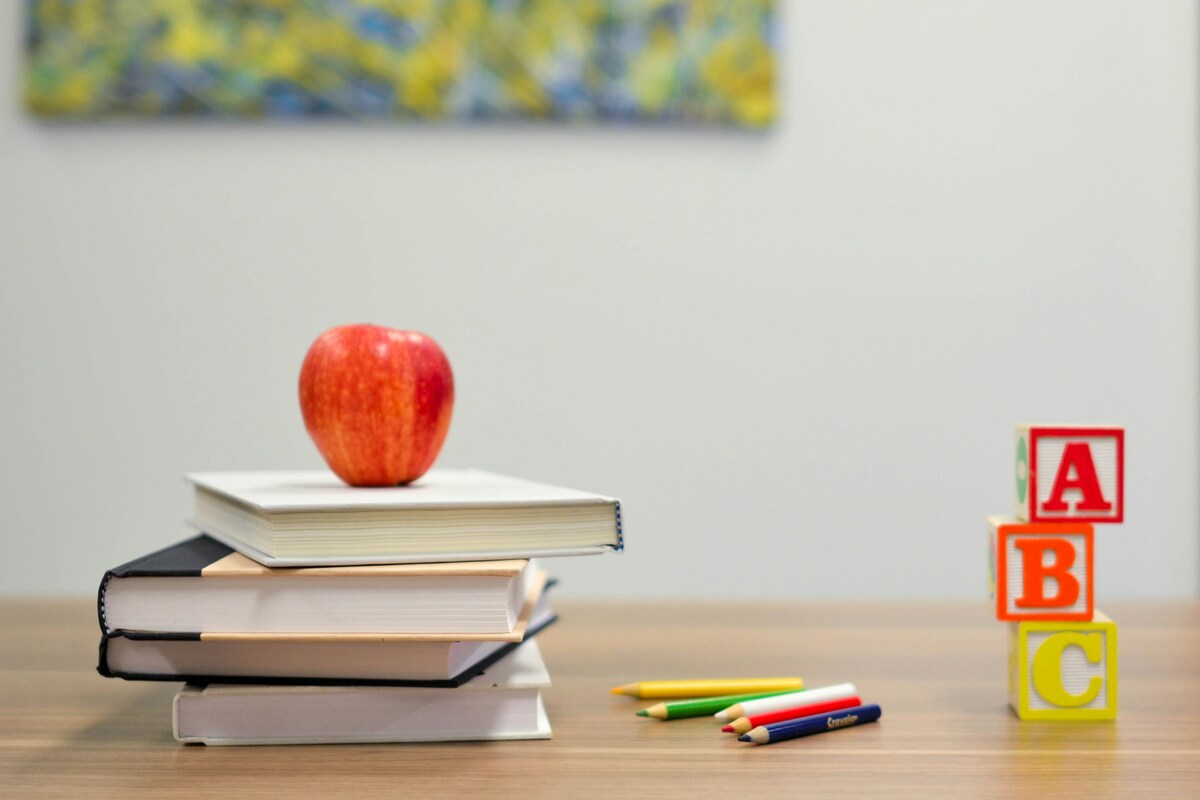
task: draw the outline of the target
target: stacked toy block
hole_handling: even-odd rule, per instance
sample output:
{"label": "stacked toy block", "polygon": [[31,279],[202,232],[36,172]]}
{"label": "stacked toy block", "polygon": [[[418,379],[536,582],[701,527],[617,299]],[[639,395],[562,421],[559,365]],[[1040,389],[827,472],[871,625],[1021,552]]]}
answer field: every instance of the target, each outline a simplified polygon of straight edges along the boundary
{"label": "stacked toy block", "polygon": [[1008,678],[1010,705],[1020,719],[1113,720],[1117,711],[1117,625],[1094,607],[1094,525],[1122,523],[1124,515],[1124,429],[1116,427],[1048,427],[1025,425],[1016,428],[1016,517],[991,517],[989,547],[990,583],[998,620],[1009,622]]}

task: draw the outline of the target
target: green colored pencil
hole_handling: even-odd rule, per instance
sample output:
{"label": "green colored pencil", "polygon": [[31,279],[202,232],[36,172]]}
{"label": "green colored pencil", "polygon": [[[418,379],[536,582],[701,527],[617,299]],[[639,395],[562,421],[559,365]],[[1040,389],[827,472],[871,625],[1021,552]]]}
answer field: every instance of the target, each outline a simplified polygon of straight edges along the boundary
{"label": "green colored pencil", "polygon": [[742,701],[767,697],[795,692],[795,690],[780,691],[722,696],[660,703],[635,713],[639,716],[668,720],[711,715]]}

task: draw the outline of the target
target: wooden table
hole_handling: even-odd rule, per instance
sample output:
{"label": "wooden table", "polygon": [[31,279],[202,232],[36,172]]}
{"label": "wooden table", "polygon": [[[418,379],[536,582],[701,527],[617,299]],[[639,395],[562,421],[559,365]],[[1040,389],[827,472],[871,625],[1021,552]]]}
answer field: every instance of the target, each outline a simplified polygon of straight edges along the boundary
{"label": "wooden table", "polygon": [[[1200,603],[1114,605],[1107,610],[1120,626],[1120,716],[1115,723],[1018,722],[1005,707],[1006,632],[982,603],[910,604],[591,604],[560,602],[561,624],[543,634],[542,648],[556,685],[546,695],[555,738],[550,741],[445,744],[213,748],[176,745],[170,734],[170,704],[178,685],[101,679],[94,671],[98,634],[91,600],[0,601],[0,795],[148,793],[191,797],[202,791],[240,796],[433,795],[564,797],[795,795],[803,794],[1007,796],[1200,796]],[[640,678],[798,673],[813,685],[851,680],[885,711],[880,723],[766,747],[740,746],[708,719],[659,722],[633,716],[640,702],[609,695],[608,687]]]}

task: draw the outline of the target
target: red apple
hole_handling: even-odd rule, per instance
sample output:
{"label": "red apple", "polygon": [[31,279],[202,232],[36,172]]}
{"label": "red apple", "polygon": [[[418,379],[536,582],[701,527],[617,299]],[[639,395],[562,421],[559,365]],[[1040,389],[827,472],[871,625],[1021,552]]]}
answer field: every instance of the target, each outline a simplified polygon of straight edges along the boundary
{"label": "red apple", "polygon": [[440,346],[431,338],[419,332],[396,330],[368,323],[334,327],[321,334],[308,350],[299,377],[299,398],[306,429],[331,470],[352,486],[389,486],[408,483],[421,476],[433,465],[449,428],[454,399],[454,383],[450,365]]}

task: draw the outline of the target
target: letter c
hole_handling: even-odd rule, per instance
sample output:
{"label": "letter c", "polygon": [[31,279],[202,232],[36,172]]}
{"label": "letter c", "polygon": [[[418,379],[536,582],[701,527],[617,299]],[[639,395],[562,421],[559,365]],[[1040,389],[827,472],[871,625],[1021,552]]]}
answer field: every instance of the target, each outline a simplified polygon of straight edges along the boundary
{"label": "letter c", "polygon": [[1098,676],[1092,676],[1087,687],[1081,694],[1071,694],[1062,686],[1061,661],[1064,648],[1073,645],[1079,646],[1090,663],[1096,664],[1101,661],[1104,647],[1103,634],[1099,633],[1062,632],[1051,635],[1041,644],[1033,658],[1032,675],[1035,690],[1048,702],[1058,707],[1077,707],[1086,705],[1095,699],[1103,685],[1104,679]]}

